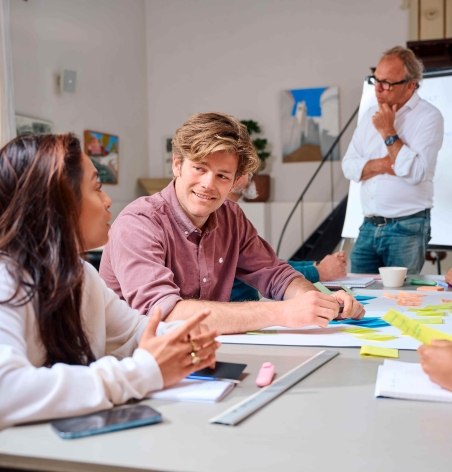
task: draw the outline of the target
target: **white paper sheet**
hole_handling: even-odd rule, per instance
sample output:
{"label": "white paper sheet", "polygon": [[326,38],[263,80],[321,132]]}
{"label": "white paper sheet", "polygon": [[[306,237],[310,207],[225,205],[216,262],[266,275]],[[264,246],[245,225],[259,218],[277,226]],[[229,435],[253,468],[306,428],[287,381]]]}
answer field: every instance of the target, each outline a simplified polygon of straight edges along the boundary
{"label": "white paper sheet", "polygon": [[[271,331],[276,330],[278,334],[258,335],[239,334],[235,335],[224,335],[217,338],[219,342],[227,344],[287,345],[298,346],[359,347],[365,345],[371,345],[388,348],[393,348],[405,350],[415,350],[420,346],[420,342],[408,336],[402,336],[400,330],[394,327],[375,328],[377,333],[397,335],[397,339],[382,342],[357,338],[353,334],[344,332],[344,329],[354,326],[346,324],[332,324],[325,328],[321,328],[314,326],[297,329],[292,329],[281,327],[271,327],[266,329]],[[412,318],[416,318],[416,313],[407,311],[408,307],[397,307],[397,300],[387,298],[383,298],[383,290],[362,289],[354,292],[363,295],[377,296],[377,299],[369,300],[369,304],[365,305],[366,311],[365,317],[381,317],[391,308],[395,309]],[[444,292],[435,293],[421,292],[414,292],[428,295],[423,300],[423,306],[441,304],[441,298],[447,298],[452,299],[452,293]],[[433,328],[452,335],[452,316],[445,316],[443,325],[427,325]],[[393,294],[398,294],[400,290],[384,290]]]}

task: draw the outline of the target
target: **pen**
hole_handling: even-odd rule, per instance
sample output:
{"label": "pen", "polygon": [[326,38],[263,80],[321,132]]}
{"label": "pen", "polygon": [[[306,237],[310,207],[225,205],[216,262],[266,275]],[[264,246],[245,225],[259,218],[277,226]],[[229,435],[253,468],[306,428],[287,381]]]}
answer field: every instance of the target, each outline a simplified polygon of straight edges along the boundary
{"label": "pen", "polygon": [[342,251],[344,246],[345,240],[345,238],[342,238],[341,241],[339,251],[340,252]]}
{"label": "pen", "polygon": [[224,378],[207,377],[194,375],[190,375],[186,377],[186,379],[193,380],[198,380],[213,381],[217,380],[221,381],[225,381],[230,382],[236,384],[240,383],[240,380],[236,380]]}

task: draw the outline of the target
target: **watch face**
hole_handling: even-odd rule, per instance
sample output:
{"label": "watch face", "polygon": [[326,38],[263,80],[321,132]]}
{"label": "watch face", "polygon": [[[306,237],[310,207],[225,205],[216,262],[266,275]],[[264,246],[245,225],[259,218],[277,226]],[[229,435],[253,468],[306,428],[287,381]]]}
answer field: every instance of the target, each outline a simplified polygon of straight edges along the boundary
{"label": "watch face", "polygon": [[394,144],[394,143],[398,138],[398,136],[396,135],[394,136],[390,136],[385,139],[385,143],[386,145],[390,145]]}

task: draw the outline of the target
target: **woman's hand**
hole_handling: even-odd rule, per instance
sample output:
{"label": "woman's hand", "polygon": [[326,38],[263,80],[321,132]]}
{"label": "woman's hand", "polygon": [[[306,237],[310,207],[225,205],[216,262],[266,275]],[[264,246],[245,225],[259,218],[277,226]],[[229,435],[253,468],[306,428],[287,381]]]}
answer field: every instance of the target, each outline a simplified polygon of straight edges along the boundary
{"label": "woman's hand", "polygon": [[451,269],[446,273],[445,277],[445,281],[449,284],[452,285],[452,269]]}
{"label": "woman's hand", "polygon": [[418,348],[418,352],[421,365],[425,373],[429,375],[431,381],[448,390],[452,390],[452,342],[445,340],[437,340],[433,339],[431,345],[423,345]]}
{"label": "woman's hand", "polygon": [[204,310],[200,313],[188,319],[183,325],[171,332],[162,336],[156,336],[156,330],[161,318],[161,310],[157,306],[151,315],[138,347],[147,350],[156,360],[161,371],[165,387],[172,385],[193,372],[215,364],[215,352],[221,345],[214,338],[220,334],[216,331],[207,331],[199,326],[201,321],[210,315],[210,310]]}

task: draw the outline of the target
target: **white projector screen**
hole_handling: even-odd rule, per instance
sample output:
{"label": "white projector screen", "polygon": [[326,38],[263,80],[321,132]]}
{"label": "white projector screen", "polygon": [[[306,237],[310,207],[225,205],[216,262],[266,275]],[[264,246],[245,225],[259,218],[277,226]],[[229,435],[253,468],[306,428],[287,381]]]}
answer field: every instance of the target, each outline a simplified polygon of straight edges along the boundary
{"label": "white projector screen", "polygon": [[[418,91],[420,97],[431,103],[440,110],[444,118],[444,139],[439,155],[434,180],[434,200],[432,212],[432,237],[429,246],[452,246],[452,70],[445,71],[426,73]],[[360,201],[360,184],[351,181],[350,185],[346,216],[342,232],[342,238],[357,238],[360,226],[364,219]],[[377,104],[374,86],[365,82],[359,110],[358,121],[369,108]]]}

